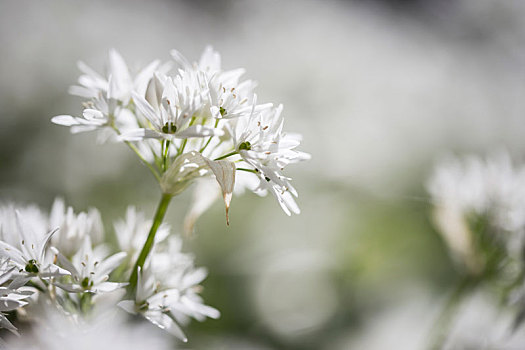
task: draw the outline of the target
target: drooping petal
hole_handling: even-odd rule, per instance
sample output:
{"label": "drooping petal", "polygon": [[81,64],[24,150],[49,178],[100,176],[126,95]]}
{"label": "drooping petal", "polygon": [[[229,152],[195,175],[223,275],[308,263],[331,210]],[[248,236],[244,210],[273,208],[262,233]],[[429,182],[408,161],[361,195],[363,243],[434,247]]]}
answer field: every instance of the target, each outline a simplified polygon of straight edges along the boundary
{"label": "drooping petal", "polygon": [[226,211],[226,221],[229,226],[229,209],[232,197],[235,181],[235,174],[236,170],[235,163],[227,160],[222,160],[214,161],[204,158],[207,164],[215,175],[216,179],[220,186],[222,190]]}

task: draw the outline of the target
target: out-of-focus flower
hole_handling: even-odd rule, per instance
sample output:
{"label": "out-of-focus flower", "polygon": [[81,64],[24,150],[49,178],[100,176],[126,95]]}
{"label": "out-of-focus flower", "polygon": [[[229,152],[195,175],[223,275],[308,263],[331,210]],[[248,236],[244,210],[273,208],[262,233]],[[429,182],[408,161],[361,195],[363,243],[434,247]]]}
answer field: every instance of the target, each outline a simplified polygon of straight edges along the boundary
{"label": "out-of-focus flower", "polygon": [[433,199],[435,222],[457,259],[463,262],[471,272],[477,274],[488,268],[496,268],[507,257],[520,257],[525,225],[525,167],[514,167],[506,153],[501,153],[484,159],[474,157],[468,157],[464,159],[449,158],[438,164],[433,175],[427,184],[427,188]]}
{"label": "out-of-focus flower", "polygon": [[49,218],[49,227],[60,228],[53,236],[51,240],[51,244],[58,249],[60,253],[67,257],[72,257],[81,247],[86,237],[90,237],[92,244],[98,244],[102,242],[104,238],[104,230],[100,213],[97,209],[92,208],[85,212],[75,213],[72,207],[66,207],[63,199],[57,198],[53,204]]}
{"label": "out-of-focus flower", "polygon": [[[139,252],[146,240],[147,236],[152,224],[152,221],[146,219],[144,213],[137,211],[136,207],[130,206],[127,209],[125,219],[117,220],[114,224],[115,232],[120,250],[127,253],[130,261],[136,261]],[[164,222],[158,229],[156,237],[156,242],[159,242],[165,239],[170,233],[170,226]]]}
{"label": "out-of-focus flower", "polygon": [[139,271],[136,295],[135,300],[125,300],[119,303],[120,307],[133,314],[140,314],[154,324],[167,331],[184,341],[188,340],[178,324],[186,324],[191,317],[201,321],[208,317],[217,318],[221,315],[218,310],[204,304],[198,293],[201,289],[199,285],[205,278],[207,274],[204,268],[195,268],[193,264],[193,257],[181,252],[182,243],[178,237],[171,237],[166,241],[160,242],[155,247],[152,255],[146,263],[144,270]]}
{"label": "out-of-focus flower", "polygon": [[90,236],[85,236],[82,246],[78,251],[71,259],[71,261],[57,250],[55,253],[58,259],[58,263],[71,274],[68,282],[55,282],[54,284],[69,292],[87,292],[98,293],[111,292],[126,285],[126,283],[109,282],[109,274],[119,266],[127,255],[124,251],[107,257],[106,246],[99,246],[93,249]]}
{"label": "out-of-focus flower", "polygon": [[68,349],[89,350],[93,349],[108,350],[136,350],[149,348],[162,350],[173,349],[169,337],[164,337],[162,333],[155,332],[153,328],[143,325],[129,324],[116,309],[107,309],[100,313],[95,314],[88,317],[82,317],[62,312],[45,303],[36,311],[35,326],[21,337],[17,338],[13,337],[6,339],[6,348],[12,350],[45,350]]}

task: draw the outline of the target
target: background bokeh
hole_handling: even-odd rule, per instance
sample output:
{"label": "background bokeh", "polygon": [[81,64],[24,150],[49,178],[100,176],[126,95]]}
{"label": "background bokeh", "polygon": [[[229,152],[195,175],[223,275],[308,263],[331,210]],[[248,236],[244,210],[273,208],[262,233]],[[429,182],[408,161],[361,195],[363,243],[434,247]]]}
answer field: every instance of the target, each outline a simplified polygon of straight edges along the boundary
{"label": "background bokeh", "polygon": [[[109,231],[113,218],[122,217],[130,203],[152,215],[159,194],[154,180],[127,148],[117,144],[96,145],[94,134],[73,135],[48,121],[54,115],[80,113],[80,99],[67,95],[67,88],[77,80],[76,60],[81,59],[102,72],[109,48],[117,48],[132,66],[146,63],[156,58],[169,59],[169,49],[176,48],[193,61],[209,43],[222,53],[225,68],[246,67],[249,77],[259,81],[258,100],[285,104],[286,129],[304,134],[303,150],[312,154],[312,160],[288,169],[300,194],[301,216],[286,217],[273,198],[261,199],[250,193],[232,200],[230,228],[225,225],[223,205],[218,202],[199,221],[195,235],[186,240],[186,250],[195,252],[198,265],[208,266],[209,276],[204,285],[204,300],[222,311],[221,319],[191,324],[189,348],[200,349],[418,349],[423,346],[442,299],[457,278],[444,245],[430,222],[430,203],[423,186],[435,160],[448,152],[484,153],[504,148],[520,161],[525,151],[525,20],[525,2],[500,0],[266,1],[203,0],[95,1],[0,1],[0,200],[39,204],[48,209],[56,195],[63,197],[79,211],[94,206],[101,210]],[[187,193],[175,199],[167,219],[178,233],[191,195]],[[474,303],[473,310],[486,310]]]}

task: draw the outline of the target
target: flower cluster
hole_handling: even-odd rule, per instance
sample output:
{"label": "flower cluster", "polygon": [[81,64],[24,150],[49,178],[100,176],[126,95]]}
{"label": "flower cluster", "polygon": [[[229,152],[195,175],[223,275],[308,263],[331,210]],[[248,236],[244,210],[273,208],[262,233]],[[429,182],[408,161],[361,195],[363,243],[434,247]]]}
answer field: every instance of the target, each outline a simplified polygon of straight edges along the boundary
{"label": "flower cluster", "polygon": [[[71,207],[66,207],[63,200],[57,198],[49,215],[34,207],[17,207],[10,205],[0,207],[0,287],[2,291],[0,299],[0,326],[17,334],[17,329],[8,319],[8,313],[23,309],[36,310],[53,305],[64,312],[64,318],[71,318],[88,313],[98,305],[115,306],[123,297],[127,279],[133,267],[133,258],[146,238],[151,221],[146,220],[142,214],[132,207],[128,208],[126,218],[115,223],[115,230],[119,239],[119,247],[111,247],[107,242],[99,212],[93,208],[87,212],[75,213]],[[186,324],[190,318],[201,320],[206,316],[217,318],[219,314],[217,310],[203,304],[198,294],[201,288],[198,284],[206,278],[206,270],[193,266],[193,256],[181,252],[182,244],[180,238],[170,234],[170,226],[163,224],[148,265],[148,277],[142,272],[137,297],[141,303],[136,309],[154,324],[167,329],[183,340],[187,340],[177,323]],[[118,304],[130,312],[126,300]]]}
{"label": "flower cluster", "polygon": [[[119,309],[134,315],[139,315],[182,340],[187,340],[181,327],[192,319],[219,318],[219,311],[205,304],[199,293],[203,288],[199,285],[207,276],[206,269],[194,267],[194,256],[181,252],[182,242],[163,221],[171,199],[196,182],[193,202],[185,221],[185,230],[191,233],[196,220],[222,192],[229,224],[228,212],[234,191],[249,189],[258,194],[272,193],[287,214],[300,212],[295,200],[297,192],[283,172],[287,165],[308,159],[310,155],[296,150],[301,138],[297,135],[283,132],[282,105],[258,104],[253,80],[242,80],[244,69],[222,70],[220,55],[208,46],[197,63],[190,63],[174,49],[171,53],[173,60],[164,64],[157,60],[135,73],[130,70],[120,55],[114,49],[109,52],[108,74],[102,76],[81,61],[79,67],[82,72],[77,85],[70,88],[70,93],[85,98],[82,116],[60,115],[51,119],[54,123],[70,127],[72,133],[98,131],[99,141],[123,142],[130,147],[156,178],[162,193],[154,218],[150,221],[133,207],[129,207],[125,218],[114,223],[115,245],[105,232],[100,213],[95,208],[78,214],[60,199],[56,200],[49,215],[34,207],[17,208],[11,205],[0,207],[0,287],[3,292],[0,298],[0,325],[17,334],[17,329],[10,321],[12,314],[31,316],[43,309],[53,320],[72,320],[94,330],[88,318],[100,314],[100,310]],[[44,332],[34,331],[33,336],[44,345]],[[79,327],[70,324],[62,327],[76,333]],[[72,340],[63,338],[65,344]]]}
{"label": "flower cluster", "polygon": [[487,268],[498,268],[503,259],[510,257],[521,258],[521,251],[525,221],[525,166],[514,167],[509,156],[503,153],[484,159],[469,157],[464,159],[448,158],[438,165],[427,185],[428,190],[432,197],[435,208],[434,213],[435,222],[456,257],[472,273],[481,273]]}
{"label": "flower cluster", "polygon": [[83,73],[78,80],[78,86],[71,87],[70,93],[86,98],[82,116],[61,115],[51,119],[54,123],[70,127],[73,133],[98,130],[102,140],[111,139],[128,144],[151,170],[159,182],[163,192],[170,195],[179,194],[198,178],[214,175],[222,190],[227,216],[233,190],[247,188],[261,195],[272,192],[287,215],[300,212],[295,200],[297,192],[283,172],[287,165],[310,158],[308,154],[295,150],[302,140],[298,134],[283,132],[282,105],[258,104],[254,81],[242,79],[244,69],[226,70],[222,68],[220,55],[208,46],[198,62],[191,63],[175,50],[170,51],[173,61],[165,64],[155,61],[133,75],[122,58],[115,50],[110,50],[108,75],[100,75],[83,63],[78,64]]}
{"label": "flower cluster", "polygon": [[[449,157],[436,166],[434,173],[427,184],[427,188],[432,197],[434,220],[439,231],[444,238],[461,270],[460,281],[443,310],[437,324],[433,348],[442,348],[455,337],[452,330],[447,336],[443,330],[449,328],[452,323],[449,316],[467,295],[474,296],[476,291],[482,291],[485,286],[504,303],[497,306],[511,305],[514,311],[518,310],[512,326],[514,330],[525,320],[525,259],[524,253],[525,223],[525,165],[515,166],[506,153],[500,152],[484,159],[473,156],[462,159]],[[479,339],[475,341],[480,344]]]}

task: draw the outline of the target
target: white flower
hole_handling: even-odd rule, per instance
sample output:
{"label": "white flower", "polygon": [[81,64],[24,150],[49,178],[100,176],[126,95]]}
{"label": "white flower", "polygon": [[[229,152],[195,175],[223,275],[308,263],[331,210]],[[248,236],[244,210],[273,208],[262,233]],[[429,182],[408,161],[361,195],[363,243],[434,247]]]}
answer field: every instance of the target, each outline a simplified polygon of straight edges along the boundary
{"label": "white flower", "polygon": [[242,116],[249,113],[252,108],[253,91],[256,86],[256,82],[249,80],[239,82],[241,76],[245,73],[245,69],[239,69],[223,71],[221,67],[221,58],[219,53],[210,46],[205,48],[198,63],[192,65],[176,50],[171,51],[172,56],[176,62],[187,70],[202,73],[206,82],[207,92],[207,115],[217,119],[224,118],[234,118]]}
{"label": "white flower", "polygon": [[48,244],[52,236],[57,230],[50,231],[46,233],[47,228],[45,226],[40,228],[35,231],[30,227],[23,225],[21,215],[16,211],[12,214],[16,216],[17,223],[17,227],[16,231],[11,232],[11,239],[8,240],[16,242],[12,244],[6,243],[6,241],[0,241],[0,257],[6,258],[10,259],[10,264],[18,269],[20,275],[16,278],[18,285],[23,285],[32,278],[37,276],[43,279],[48,279],[52,277],[58,277],[70,274],[54,264],[51,257],[48,253]]}
{"label": "white flower", "polygon": [[[479,240],[475,235],[484,234],[489,234],[492,240],[492,246],[500,245],[504,247],[509,255],[514,256],[521,254],[521,248],[523,244],[525,225],[525,166],[517,167],[513,166],[509,156],[501,152],[484,159],[472,156],[461,159],[450,157],[439,163],[436,167],[434,173],[427,183],[427,189],[431,196],[435,206],[434,215],[436,224],[456,257],[464,261],[470,270],[480,270],[484,263],[482,258],[478,256],[476,245]],[[471,226],[472,220],[485,220],[486,226],[483,232],[475,232]]]}
{"label": "white flower", "polygon": [[12,311],[20,307],[27,305],[26,299],[33,295],[35,291],[31,288],[18,286],[13,283],[7,283],[16,276],[16,267],[9,267],[9,259],[1,259],[0,262],[0,327],[4,328],[18,335],[17,329],[11,323],[7,318],[4,313]]}
{"label": "white flower", "polygon": [[238,118],[231,132],[233,136],[235,147],[244,162],[246,162],[259,178],[260,182],[259,186],[255,191],[264,191],[269,190],[277,199],[282,208],[288,216],[292,212],[297,214],[301,212],[292,196],[297,197],[297,192],[291,184],[290,179],[281,174],[286,166],[310,158],[308,154],[294,150],[300,143],[300,136],[293,134],[287,134],[282,131],[284,120],[282,116],[282,104],[277,107],[267,107],[256,113],[255,109],[248,118]]}
{"label": "white flower", "polygon": [[[129,206],[126,212],[126,216],[124,220],[117,220],[114,224],[115,231],[120,250],[127,253],[131,263],[134,263],[147,238],[147,236],[152,224],[151,220],[146,219],[144,213],[137,211],[135,207]],[[163,241],[170,234],[170,226],[164,222],[158,229],[155,238],[155,242]]]}
{"label": "white flower", "polygon": [[107,77],[104,77],[92,69],[82,61],[78,61],[78,67],[83,73],[78,80],[79,86],[71,86],[69,90],[70,94],[76,95],[90,99],[102,95],[106,96],[111,88],[112,91],[109,97],[113,98],[124,105],[128,104],[131,96],[131,92],[134,91],[145,93],[146,86],[154,71],[159,67],[160,61],[155,60],[138,72],[134,78],[131,76],[129,68],[120,54],[115,49],[111,49],[109,53],[108,68]]}
{"label": "white flower", "polygon": [[193,256],[181,252],[182,241],[178,238],[172,236],[168,241],[155,246],[152,254],[147,261],[143,270],[139,269],[136,295],[135,300],[125,300],[119,303],[120,307],[133,314],[141,314],[152,323],[176,336],[183,341],[188,340],[177,323],[184,324],[188,322],[190,317],[201,321],[208,317],[217,318],[221,315],[216,309],[203,304],[203,300],[197,295],[201,288],[197,285],[204,280],[207,274],[205,269],[193,267]]}
{"label": "white flower", "polygon": [[100,212],[96,209],[92,208],[85,212],[75,213],[72,207],[66,207],[63,199],[57,198],[53,204],[50,215],[49,222],[49,227],[58,227],[60,228],[53,236],[51,240],[52,245],[58,249],[61,253],[67,257],[72,257],[81,247],[86,236],[89,236],[94,245],[101,243],[104,237],[104,230]]}
{"label": "white flower", "polygon": [[56,116],[51,119],[52,122],[59,125],[71,127],[71,133],[77,133],[98,130],[104,132],[111,129],[116,126],[123,128],[129,127],[129,118],[126,118],[127,114],[122,108],[117,105],[117,101],[114,99],[109,97],[110,94],[104,95],[101,94],[92,100],[84,104],[85,108],[82,113],[82,117],[76,117],[69,115],[62,115]]}
{"label": "white flower", "polygon": [[191,137],[205,137],[219,135],[221,130],[199,124],[193,124],[200,112],[202,105],[203,94],[198,75],[181,70],[175,78],[168,77],[160,78],[157,74],[153,77],[148,88],[146,98],[136,93],[132,96],[137,107],[152,127],[136,130],[130,130],[122,135],[122,139],[133,140],[147,138],[155,138],[171,140],[176,138],[183,139]]}
{"label": "white flower", "polygon": [[135,300],[124,300],[118,303],[121,308],[132,314],[140,314],[152,323],[160,328],[165,330],[185,342],[188,340],[181,328],[176,323],[170,313],[170,306],[175,298],[179,295],[177,290],[166,290],[161,292],[157,292],[155,286],[155,281],[148,272],[144,273],[139,266],[137,288],[135,296]]}
{"label": "white flower", "polygon": [[51,305],[45,304],[37,311],[36,324],[25,332],[22,337],[11,337],[6,340],[6,348],[13,350],[48,350],[65,349],[88,350],[132,350],[155,349],[163,350],[174,349],[168,336],[164,338],[163,334],[150,327],[129,323],[122,316],[120,310],[112,309],[106,310],[102,313],[96,313],[87,317],[80,317],[62,312]]}
{"label": "white flower", "polygon": [[58,251],[54,251],[58,259],[58,263],[65,269],[70,272],[70,282],[55,282],[55,285],[69,292],[87,292],[98,293],[111,292],[126,285],[125,283],[108,282],[110,273],[116,269],[122,262],[126,256],[126,252],[120,252],[108,257],[106,253],[106,247],[100,246],[93,249],[90,238],[90,236],[85,236],[83,244],[80,250],[72,257],[71,261]]}

